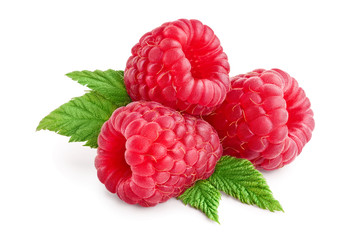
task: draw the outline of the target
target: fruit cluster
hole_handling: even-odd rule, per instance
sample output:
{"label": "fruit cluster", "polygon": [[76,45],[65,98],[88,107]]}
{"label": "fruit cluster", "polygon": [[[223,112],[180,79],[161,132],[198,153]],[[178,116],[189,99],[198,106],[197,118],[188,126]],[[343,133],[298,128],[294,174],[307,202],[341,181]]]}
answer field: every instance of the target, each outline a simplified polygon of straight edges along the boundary
{"label": "fruit cluster", "polygon": [[133,102],[116,110],[102,128],[98,140],[98,154],[96,158],[96,166],[100,180],[110,192],[117,193],[119,197],[127,203],[145,206],[152,206],[177,196],[200,179],[206,179],[213,173],[217,162],[223,154],[249,159],[257,168],[268,170],[280,168],[294,160],[311,137],[314,126],[313,113],[308,99],[296,80],[280,69],[265,70],[261,69],[229,78],[229,63],[218,38],[210,28],[197,20],[180,20],[166,23],[141,37],[140,41],[132,48],[131,55],[127,62],[124,77],[126,89]]}

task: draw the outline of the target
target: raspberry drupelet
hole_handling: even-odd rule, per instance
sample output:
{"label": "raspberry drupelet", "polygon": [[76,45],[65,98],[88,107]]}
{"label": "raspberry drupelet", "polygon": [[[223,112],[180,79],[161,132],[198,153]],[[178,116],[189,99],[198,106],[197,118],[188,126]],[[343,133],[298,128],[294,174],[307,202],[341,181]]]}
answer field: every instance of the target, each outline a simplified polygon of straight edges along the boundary
{"label": "raspberry drupelet", "polygon": [[223,102],[230,87],[229,73],[230,69],[227,56],[223,51],[219,40],[211,28],[203,24],[197,20],[191,20],[181,19],[176,21],[166,23],[142,36],[139,42],[132,49],[132,54],[127,62],[124,77],[125,84],[128,92],[132,100],[149,100],[158,102],[178,110],[187,112],[192,115],[206,115],[211,112]]}
{"label": "raspberry drupelet", "polygon": [[103,183],[110,192],[115,193],[124,201],[130,204],[138,204],[144,206],[152,206],[165,201],[172,197],[176,197],[198,180],[208,178],[214,171],[215,166],[222,154],[222,148],[218,135],[211,125],[202,120],[186,114],[182,115],[178,112],[155,102],[140,101],[131,103],[126,106],[117,109],[103,126],[98,139],[98,152],[95,162],[99,180]]}
{"label": "raspberry drupelet", "polygon": [[297,155],[301,152],[305,144],[310,140],[314,126],[313,112],[310,107],[310,102],[303,89],[299,87],[297,81],[284,71],[277,69],[267,70],[259,69],[248,73],[235,76],[231,80],[231,89],[222,105],[211,115],[205,118],[217,131],[220,137],[224,150],[224,154],[247,159],[251,161],[257,168],[268,170],[278,169],[293,161]]}

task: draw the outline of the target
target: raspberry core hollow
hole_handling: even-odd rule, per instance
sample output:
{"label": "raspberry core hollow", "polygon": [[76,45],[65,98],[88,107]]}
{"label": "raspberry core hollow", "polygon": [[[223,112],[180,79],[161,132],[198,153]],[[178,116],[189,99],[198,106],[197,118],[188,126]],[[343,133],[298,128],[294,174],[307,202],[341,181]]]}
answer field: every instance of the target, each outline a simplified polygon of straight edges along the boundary
{"label": "raspberry core hollow", "polygon": [[98,139],[98,152],[95,162],[99,179],[111,193],[116,193],[124,201],[130,204],[138,204],[144,206],[153,206],[170,198],[179,196],[184,190],[193,185],[196,180],[208,178],[213,172],[216,164],[222,154],[222,147],[217,134],[213,127],[205,121],[186,114],[182,115],[178,112],[155,102],[132,102],[126,106],[118,108],[103,126]]}
{"label": "raspberry core hollow", "polygon": [[176,21],[166,23],[142,36],[140,40],[132,49],[132,54],[127,62],[124,78],[125,84],[129,95],[134,101],[141,100],[149,100],[158,102],[178,110],[187,112],[192,115],[207,115],[223,102],[230,87],[229,74],[230,69],[227,56],[223,51],[219,40],[211,28],[203,24],[197,20],[191,20],[181,19]]}

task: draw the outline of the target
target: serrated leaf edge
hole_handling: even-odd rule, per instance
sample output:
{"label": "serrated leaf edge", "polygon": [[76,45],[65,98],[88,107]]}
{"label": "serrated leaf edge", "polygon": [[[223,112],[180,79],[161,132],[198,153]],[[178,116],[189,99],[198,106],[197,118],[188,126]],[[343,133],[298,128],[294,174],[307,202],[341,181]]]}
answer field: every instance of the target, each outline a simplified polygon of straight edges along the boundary
{"label": "serrated leaf edge", "polygon": [[[66,76],[82,85],[91,89],[97,92],[104,97],[118,105],[123,106],[131,102],[131,99],[127,92],[125,85],[123,81],[115,82],[120,84],[119,86],[114,83],[114,81],[110,81],[104,76],[108,73],[118,75],[122,80],[123,78],[124,71],[120,70],[116,70],[110,69],[103,71],[98,69],[93,71],[85,70],[79,71],[75,71],[65,74]],[[87,78],[97,80],[103,84],[108,86],[113,89],[117,89],[127,94],[118,95],[115,101],[113,95],[103,94],[106,92],[100,90],[93,86],[91,82],[84,81],[82,78]],[[96,77],[92,76],[96,74]]]}
{"label": "serrated leaf edge", "polygon": [[[208,179],[214,186],[214,187],[220,191],[237,199],[243,203],[256,206],[262,209],[268,210],[272,212],[276,211],[280,211],[284,212],[282,207],[278,200],[273,197],[273,194],[264,177],[261,172],[260,172],[254,168],[253,164],[249,161],[245,159],[240,159],[229,156],[223,156],[216,166],[215,171]],[[235,189],[227,183],[221,182],[224,184],[228,184],[228,189],[232,189],[232,192],[227,192],[221,187],[219,187],[219,184],[216,179],[217,174],[219,174],[219,166],[221,167],[224,164],[228,166],[230,165],[223,162],[227,162],[229,158],[231,162],[232,160],[236,159],[236,161],[241,161],[244,163],[239,166],[243,166],[246,168],[250,169],[256,176],[261,178],[256,183],[256,185],[263,185],[264,189],[262,191],[268,192],[270,199],[264,196],[259,198],[257,194],[242,186],[237,183],[237,189]],[[244,198],[236,193],[239,188],[246,192],[248,196],[251,196],[254,200],[253,202],[249,199]],[[266,203],[263,202],[263,200],[269,201],[269,204],[275,208],[268,208]],[[261,200],[259,202],[255,199],[257,199]],[[229,169],[234,170],[234,167]],[[223,171],[225,170],[220,170],[220,172]]]}
{"label": "serrated leaf edge", "polygon": [[[189,205],[194,208],[199,210],[205,214],[208,218],[220,224],[218,217],[218,212],[217,210],[221,199],[221,195],[220,191],[215,188],[208,180],[199,180],[191,187],[185,190],[185,192],[177,198],[177,199],[182,201],[185,205]],[[200,186],[203,184],[207,184],[210,188],[211,186],[212,190],[216,191],[216,197],[215,195],[216,203],[209,207],[211,208],[210,212],[205,212],[204,209],[205,207],[200,205],[206,204],[204,202],[200,202],[200,199],[197,199],[196,202],[191,203],[189,198],[187,198],[189,193],[189,195],[195,191],[199,191],[194,193],[198,195],[205,189]],[[210,201],[206,199],[202,201]],[[211,193],[208,194],[211,195]]]}
{"label": "serrated leaf edge", "polygon": [[[57,108],[52,111],[41,120],[37,126],[36,131],[44,130],[48,130],[64,136],[70,137],[69,142],[85,142],[83,146],[88,146],[92,148],[97,148],[97,142],[95,143],[89,136],[93,134],[98,135],[102,126],[104,122],[108,120],[112,113],[117,107],[114,103],[106,99],[101,95],[95,91],[91,91],[81,96],[72,98],[71,100],[63,104]],[[109,116],[105,118],[98,113],[96,113],[95,117],[98,117],[93,119],[83,118],[88,122],[94,121],[95,122],[101,123],[100,129],[97,128],[96,132],[92,133],[91,132],[87,135],[81,136],[82,137],[77,136],[76,132],[79,129],[74,129],[75,133],[70,134],[65,130],[63,125],[70,124],[70,122],[65,122],[58,125],[53,126],[57,120],[55,116],[51,116],[58,111],[62,111],[62,114],[69,115],[69,119],[76,119],[77,121],[81,121],[81,118],[75,118],[71,114],[67,113],[65,109],[60,109],[65,107],[63,106],[74,104],[71,108],[80,108],[82,111],[87,112],[91,115],[95,114],[85,107],[82,98],[95,97],[101,99],[99,102],[103,102],[106,100],[113,108],[105,110],[104,107],[106,105],[102,105],[97,102],[92,102],[97,108],[103,110],[103,115]],[[53,122],[52,125],[47,124],[48,121]],[[77,104],[73,103],[78,100]],[[83,105],[83,109],[79,106]]]}

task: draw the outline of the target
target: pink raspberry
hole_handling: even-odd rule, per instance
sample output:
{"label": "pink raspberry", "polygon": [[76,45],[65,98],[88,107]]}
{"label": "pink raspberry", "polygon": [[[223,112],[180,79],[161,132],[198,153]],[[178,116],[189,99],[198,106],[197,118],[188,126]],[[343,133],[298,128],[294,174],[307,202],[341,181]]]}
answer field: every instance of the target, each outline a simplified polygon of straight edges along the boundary
{"label": "pink raspberry", "polygon": [[206,118],[216,129],[221,139],[224,150],[224,154],[247,159],[251,161],[256,167],[268,170],[280,168],[289,163],[301,152],[305,144],[310,140],[314,126],[313,112],[310,108],[310,102],[305,93],[298,85],[297,81],[285,72],[278,69],[267,70],[259,69],[246,74],[236,76],[231,79],[231,89],[222,105],[210,116]]}
{"label": "pink raspberry", "polygon": [[142,36],[139,42],[132,49],[132,56],[128,59],[125,71],[124,80],[129,95],[134,101],[141,100],[149,100],[158,102],[178,110],[186,112],[193,115],[206,115],[212,111],[223,102],[230,87],[229,74],[229,65],[226,53],[224,53],[219,40],[214,33],[212,29],[197,20],[189,20],[181,19],[176,21],[166,23]]}
{"label": "pink raspberry", "polygon": [[195,182],[200,179],[206,179],[213,173],[215,166],[222,154],[222,147],[217,134],[211,125],[204,121],[189,115],[182,115],[178,112],[155,102],[140,102],[131,102],[126,106],[117,109],[103,126],[98,139],[98,152],[95,162],[99,179],[111,193],[116,193],[124,201],[130,204],[138,204],[144,206],[152,206],[165,201],[172,197],[178,196]]}

